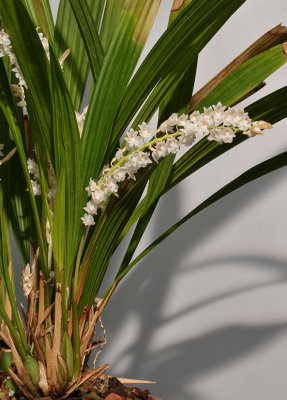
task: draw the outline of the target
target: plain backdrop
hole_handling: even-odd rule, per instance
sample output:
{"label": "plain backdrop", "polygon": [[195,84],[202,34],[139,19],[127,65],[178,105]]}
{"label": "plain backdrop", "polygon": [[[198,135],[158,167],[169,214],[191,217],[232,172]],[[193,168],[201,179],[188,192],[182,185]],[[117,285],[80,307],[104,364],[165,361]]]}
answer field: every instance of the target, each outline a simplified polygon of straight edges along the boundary
{"label": "plain backdrop", "polygon": [[[105,312],[103,319],[108,341],[98,362],[111,362],[110,374],[122,377],[156,380],[159,384],[151,388],[152,392],[166,400],[286,400],[287,340],[287,266],[286,243],[287,221],[286,208],[287,200],[286,169],[282,169],[244,187],[218,202],[188,222],[143,260],[121,284]],[[287,149],[286,119],[260,137],[250,139],[200,170],[162,199],[150,227],[143,238],[140,249],[144,248],[163,231],[215,191],[250,167]],[[249,45],[268,30],[287,19],[287,8],[285,0],[247,0],[200,54],[195,91]],[[163,32],[166,27],[172,0],[163,0],[143,57]],[[245,105],[286,84],[287,70],[286,65],[266,81],[266,87],[247,101]],[[122,250],[118,250],[112,261],[110,278],[121,261]],[[57,13],[58,0],[52,0],[53,14]]]}

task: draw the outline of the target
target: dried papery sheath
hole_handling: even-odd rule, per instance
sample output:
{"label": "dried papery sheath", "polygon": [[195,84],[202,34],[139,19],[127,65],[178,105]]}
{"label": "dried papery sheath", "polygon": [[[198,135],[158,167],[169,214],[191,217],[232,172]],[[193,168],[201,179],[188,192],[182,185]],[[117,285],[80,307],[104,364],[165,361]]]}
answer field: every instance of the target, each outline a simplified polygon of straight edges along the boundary
{"label": "dried papery sheath", "polygon": [[117,195],[120,183],[127,179],[136,179],[136,174],[139,169],[147,167],[150,163],[157,162],[169,154],[176,154],[179,150],[181,146],[188,146],[192,145],[195,139],[206,136],[209,141],[215,141],[220,144],[227,143],[231,143],[237,134],[241,132],[246,135],[251,137],[262,133],[262,129],[268,129],[273,126],[263,121],[258,121],[252,122],[247,113],[243,109],[227,108],[220,103],[204,109],[203,113],[195,111],[190,115],[184,114],[180,116],[174,112],[166,121],[162,123],[157,131],[152,130],[144,121],[140,126],[138,131],[131,129],[128,131],[124,139],[124,147],[118,150],[112,160],[111,165],[104,168],[102,173],[97,181],[90,179],[89,185],[86,189],[90,197],[89,201],[84,209],[86,213],[82,218],[83,223],[88,226],[93,225],[94,221],[93,215],[97,215],[97,211],[104,208],[108,198],[112,194]]}

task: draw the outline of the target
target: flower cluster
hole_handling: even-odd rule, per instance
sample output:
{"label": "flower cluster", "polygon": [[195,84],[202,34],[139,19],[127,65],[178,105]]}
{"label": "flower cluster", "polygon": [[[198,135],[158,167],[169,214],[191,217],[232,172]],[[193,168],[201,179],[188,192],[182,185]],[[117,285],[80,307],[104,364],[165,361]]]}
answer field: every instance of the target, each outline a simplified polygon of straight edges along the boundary
{"label": "flower cluster", "polygon": [[18,85],[13,85],[12,89],[12,93],[21,99],[17,104],[18,106],[23,107],[26,105],[24,98],[24,88],[28,88],[27,87],[24,77],[12,48],[9,36],[3,29],[0,32],[0,57],[8,56],[10,61],[10,65],[12,66],[12,70],[15,74],[15,75],[18,80]]}
{"label": "flower cluster", "polygon": [[261,129],[271,128],[271,125],[263,121],[252,122],[248,115],[243,109],[227,108],[220,103],[215,106],[205,108],[203,113],[195,111],[190,115],[184,114],[180,116],[173,114],[164,122],[160,126],[158,130],[153,130],[144,121],[135,132],[132,128],[126,134],[123,145],[117,152],[110,166],[105,166],[97,182],[90,178],[89,186],[86,189],[90,197],[89,201],[84,209],[86,212],[81,219],[85,225],[89,226],[95,224],[93,215],[97,215],[98,209],[103,209],[108,199],[111,194],[117,195],[120,183],[126,179],[136,179],[136,174],[138,170],[147,166],[154,161],[157,162],[162,158],[170,154],[176,154],[180,148],[181,145],[190,146],[197,137],[207,136],[208,140],[220,143],[231,143],[237,132],[241,132],[246,135],[251,136],[262,133]]}

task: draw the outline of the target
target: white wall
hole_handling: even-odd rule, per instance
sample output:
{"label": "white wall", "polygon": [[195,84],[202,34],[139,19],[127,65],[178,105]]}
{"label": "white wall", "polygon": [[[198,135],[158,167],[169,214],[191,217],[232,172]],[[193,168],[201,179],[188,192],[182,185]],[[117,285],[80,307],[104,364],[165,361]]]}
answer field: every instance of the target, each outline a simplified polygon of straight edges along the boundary
{"label": "white wall", "polygon": [[[239,190],[195,217],[146,258],[118,289],[103,318],[109,341],[100,361],[112,363],[111,373],[118,376],[156,380],[160,383],[151,389],[165,400],[271,400],[286,400],[287,336],[287,282],[286,229],[287,172],[284,168]],[[174,190],[161,201],[153,223],[144,238],[141,249],[166,228],[223,185],[253,165],[287,149],[286,119],[263,136],[251,139],[211,163]],[[196,90],[250,44],[268,30],[287,18],[287,6],[285,0],[248,0],[209,44],[200,56],[196,86]],[[165,28],[172,0],[162,0],[162,5],[147,47],[150,48]],[[286,84],[287,70],[286,66],[267,80],[267,86],[251,99],[253,101]],[[115,265],[122,261],[119,252],[114,259]],[[58,1],[51,0],[55,12]]]}

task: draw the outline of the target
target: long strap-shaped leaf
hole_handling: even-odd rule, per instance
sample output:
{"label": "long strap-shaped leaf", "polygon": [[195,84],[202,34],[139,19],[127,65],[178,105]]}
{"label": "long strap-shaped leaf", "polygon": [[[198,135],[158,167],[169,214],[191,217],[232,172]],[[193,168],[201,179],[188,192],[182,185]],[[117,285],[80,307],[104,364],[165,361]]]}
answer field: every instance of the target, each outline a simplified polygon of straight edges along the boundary
{"label": "long strap-shaped leaf", "polygon": [[229,18],[244,2],[244,0],[193,0],[180,14],[165,32],[150,52],[140,67],[131,81],[124,95],[115,125],[112,143],[111,147],[116,144],[125,129],[138,110],[157,83],[161,79],[173,70],[177,70],[180,58],[186,58],[190,61],[192,53],[195,59],[200,51],[214,35],[218,30]]}
{"label": "long strap-shaped leaf", "polygon": [[81,33],[86,49],[89,58],[91,70],[94,80],[96,82],[100,74],[102,64],[104,56],[104,51],[96,28],[91,14],[91,11],[86,1],[87,0],[70,0],[71,5]]}
{"label": "long strap-shaped leaf", "polygon": [[111,42],[113,37],[113,36],[116,31],[118,25],[125,0],[107,0],[106,2],[100,34],[101,39],[103,47],[106,52]]}
{"label": "long strap-shaped leaf", "polygon": [[1,59],[0,66],[0,106],[5,117],[8,123],[14,139],[17,149],[25,179],[29,194],[32,209],[34,218],[35,226],[37,234],[38,243],[40,247],[40,253],[39,257],[44,274],[48,275],[47,270],[47,266],[45,257],[46,251],[46,246],[43,237],[42,233],[40,220],[34,195],[31,183],[28,169],[27,164],[25,152],[20,129],[18,125],[12,97],[10,89],[9,84],[3,64]]}
{"label": "long strap-shaped leaf", "polygon": [[55,151],[55,168],[56,176],[60,178],[58,182],[54,216],[53,244],[54,255],[58,274],[64,267],[68,283],[71,278],[71,270],[76,253],[81,229],[81,218],[83,203],[83,194],[84,190],[82,176],[82,154],[79,133],[71,100],[63,78],[60,66],[52,51],[51,52],[51,62],[53,97],[53,130],[55,139],[54,143]]}
{"label": "long strap-shaped leaf", "polygon": [[99,79],[93,91],[85,124],[83,135],[83,147],[85,178],[87,184],[90,177],[97,177],[101,168],[112,132],[113,125],[115,116],[124,91],[130,79],[150,31],[152,25],[160,4],[160,0],[127,0],[124,6],[121,21],[106,55]]}
{"label": "long strap-shaped leaf", "polygon": [[48,59],[42,45],[35,28],[24,6],[21,1],[11,0],[8,2],[4,0],[0,0],[0,12],[8,31],[11,41],[30,93],[31,97],[31,101],[37,115],[41,128],[38,133],[39,138],[44,142],[51,155],[51,125],[50,112],[51,108],[50,95],[50,75]]}
{"label": "long strap-shaped leaf", "polygon": [[26,7],[34,24],[41,27],[44,33],[47,38],[52,38],[54,34],[54,24],[49,0],[22,0]]}
{"label": "long strap-shaped leaf", "polygon": [[[31,224],[31,210],[28,191],[27,193],[24,174],[23,174],[19,157],[17,153],[15,153],[10,160],[1,165],[0,170],[1,187],[3,187],[3,210],[5,208],[13,230],[15,240],[24,265],[30,262],[30,246]],[[15,143],[9,138],[9,126],[1,109],[0,114],[0,143],[5,143],[5,154],[9,154],[14,149]],[[8,266],[9,259],[7,263]]]}
{"label": "long strap-shaped leaf", "polygon": [[[90,68],[89,60],[83,40],[69,0],[60,0],[56,24],[54,42],[58,58],[68,49],[70,49],[70,53],[64,64],[64,74],[65,80],[68,90],[70,93],[74,109],[78,111],[80,109],[87,81]],[[87,4],[91,13],[91,17],[94,22],[94,28],[98,31],[102,17],[102,13],[105,5],[105,0],[86,0]]]}
{"label": "long strap-shaped leaf", "polygon": [[287,166],[287,152],[284,152],[266,161],[261,163],[250,169],[228,184],[207,199],[192,211],[166,231],[154,241],[129,264],[121,273],[117,278],[117,284],[133,267],[137,263],[152,250],[183,224],[195,215],[207,207],[235,190],[248,183],[280,168]]}

